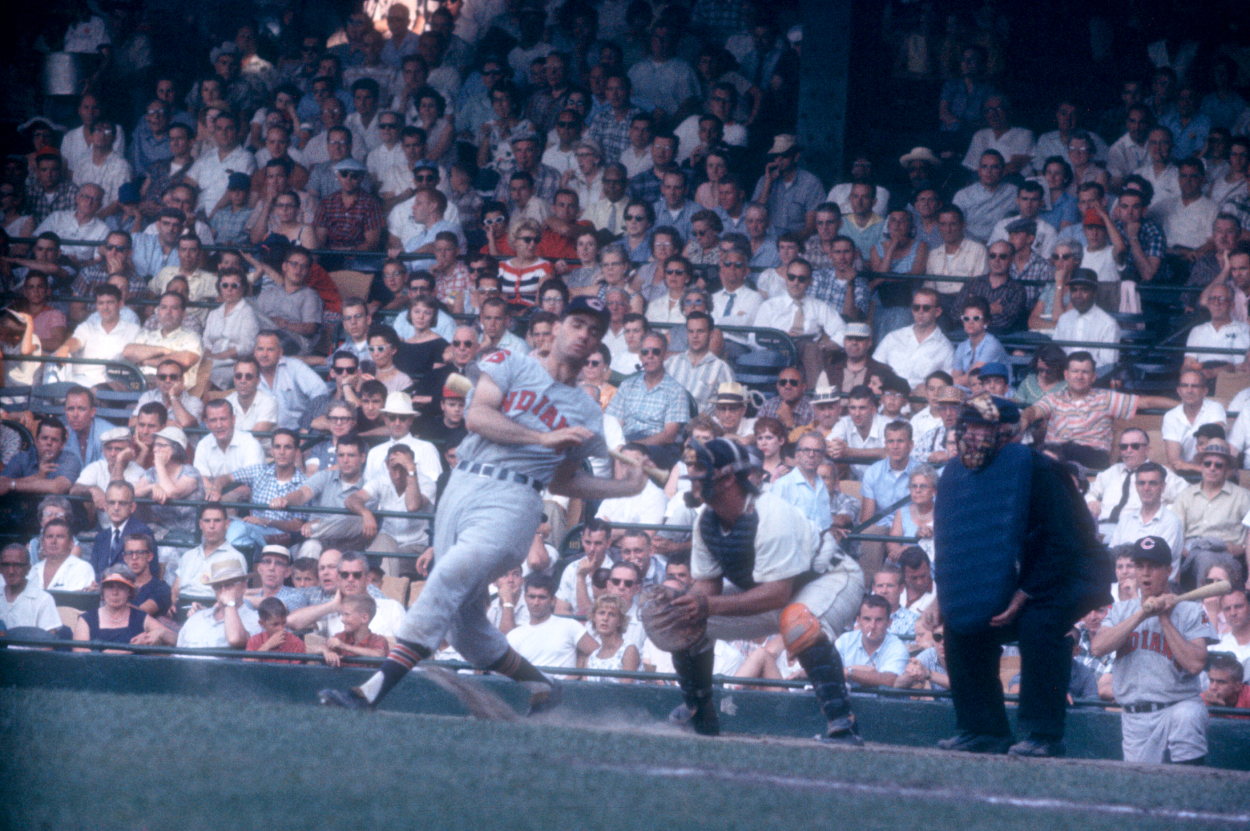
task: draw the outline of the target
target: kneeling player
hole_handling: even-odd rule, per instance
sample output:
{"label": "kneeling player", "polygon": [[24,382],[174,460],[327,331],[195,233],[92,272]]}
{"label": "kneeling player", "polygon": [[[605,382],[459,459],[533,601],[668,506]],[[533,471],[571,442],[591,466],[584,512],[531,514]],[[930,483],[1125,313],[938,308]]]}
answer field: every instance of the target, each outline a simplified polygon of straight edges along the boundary
{"label": "kneeling player", "polygon": [[770,494],[759,495],[749,478],[752,463],[745,448],[720,438],[704,446],[695,443],[697,459],[690,472],[705,504],[699,511],[693,527],[691,572],[695,582],[690,591],[666,602],[658,597],[653,607],[669,606],[650,618],[649,633],[659,646],[667,637],[657,630],[666,618],[674,620],[694,644],[673,651],[673,661],[686,704],[673,714],[675,720],[689,723],[699,734],[714,735],[720,731],[712,691],[713,640],[749,639],[781,632],[790,657],[798,660],[812,683],[828,725],[822,739],[861,745],[849,706],[841,661],[831,639],[849,627],[863,595],[863,575],[855,561],[843,556],[830,536],[822,547],[801,511]]}

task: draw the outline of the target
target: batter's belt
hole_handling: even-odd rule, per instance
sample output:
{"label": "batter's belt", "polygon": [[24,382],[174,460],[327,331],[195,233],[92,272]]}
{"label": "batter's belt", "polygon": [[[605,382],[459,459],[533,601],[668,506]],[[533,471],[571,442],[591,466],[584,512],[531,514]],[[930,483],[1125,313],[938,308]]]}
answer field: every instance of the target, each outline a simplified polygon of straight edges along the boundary
{"label": "batter's belt", "polygon": [[465,462],[457,463],[456,469],[472,474],[507,482],[514,482],[532,488],[537,492],[541,494],[544,488],[543,484],[535,479],[494,465]]}

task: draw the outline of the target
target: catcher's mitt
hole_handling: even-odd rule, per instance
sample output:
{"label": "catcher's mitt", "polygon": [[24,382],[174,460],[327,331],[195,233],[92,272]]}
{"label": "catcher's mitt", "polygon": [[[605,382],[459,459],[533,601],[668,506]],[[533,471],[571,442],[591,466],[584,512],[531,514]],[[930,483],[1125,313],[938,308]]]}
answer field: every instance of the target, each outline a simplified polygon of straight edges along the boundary
{"label": "catcher's mitt", "polygon": [[707,622],[707,605],[705,600],[699,604],[698,614],[692,620],[685,611],[674,605],[673,601],[686,593],[661,585],[654,585],[643,590],[639,602],[639,616],[648,637],[658,648],[671,652],[686,650],[698,644],[704,636]]}

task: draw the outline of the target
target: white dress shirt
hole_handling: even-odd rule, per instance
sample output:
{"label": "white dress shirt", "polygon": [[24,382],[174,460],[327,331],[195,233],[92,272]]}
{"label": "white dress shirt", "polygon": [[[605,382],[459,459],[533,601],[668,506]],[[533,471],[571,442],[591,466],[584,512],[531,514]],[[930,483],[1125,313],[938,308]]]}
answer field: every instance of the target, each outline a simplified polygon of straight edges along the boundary
{"label": "white dress shirt", "polygon": [[[1120,331],[1118,325],[1112,317],[1095,304],[1087,313],[1081,314],[1074,308],[1063,313],[1057,322],[1054,333],[1054,341],[1076,341],[1110,343],[1118,343],[1120,339]],[[1063,350],[1069,354],[1079,351],[1090,351],[1098,368],[1114,365],[1118,359],[1119,352],[1115,349],[1088,349],[1084,346],[1068,347]]]}
{"label": "white dress shirt", "polygon": [[[712,295],[712,315],[716,326],[736,326],[745,327],[752,326],[756,318],[756,314],[764,300],[761,294],[744,285],[732,293],[723,289]],[[724,333],[725,339],[744,345],[748,345],[748,337],[743,335]]]}
{"label": "white dress shirt", "polygon": [[803,310],[802,337],[818,337],[822,332],[842,347],[846,324],[840,314],[825,302],[808,296],[796,301],[788,293],[764,301],[759,305],[752,325],[758,328],[771,328],[790,333],[799,308]]}
{"label": "white dress shirt", "polygon": [[[1236,349],[1243,353],[1250,349],[1250,328],[1247,324],[1234,321],[1227,323],[1218,329],[1209,321],[1192,328],[1187,338],[1186,346],[1192,348],[1204,347]],[[1200,361],[1225,361],[1236,364],[1244,363],[1244,354],[1241,356],[1229,354],[1194,352],[1186,352],[1185,358]]]}
{"label": "white dress shirt", "polygon": [[1204,398],[1195,419],[1192,424],[1184,413],[1184,405],[1179,405],[1167,411],[1163,418],[1161,430],[1164,441],[1174,441],[1181,445],[1182,461],[1193,462],[1196,449],[1194,433],[1202,425],[1215,423],[1225,427],[1227,419],[1226,411],[1220,403],[1210,398]]}
{"label": "white dress shirt", "polygon": [[940,369],[950,374],[953,367],[954,348],[939,328],[935,328],[922,342],[917,337],[914,326],[907,326],[889,333],[882,339],[873,354],[873,359],[887,364],[914,389],[925,381],[929,374]]}

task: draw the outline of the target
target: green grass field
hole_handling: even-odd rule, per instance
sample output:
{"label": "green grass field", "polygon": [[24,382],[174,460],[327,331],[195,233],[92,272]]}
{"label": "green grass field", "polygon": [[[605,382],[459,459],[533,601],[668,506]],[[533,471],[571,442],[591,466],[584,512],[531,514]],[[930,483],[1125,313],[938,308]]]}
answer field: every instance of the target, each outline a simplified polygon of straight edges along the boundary
{"label": "green grass field", "polygon": [[866,750],[833,748],[798,740],[691,737],[654,724],[592,727],[550,715],[546,720],[491,724],[460,717],[335,711],[304,705],[162,695],[125,695],[49,690],[0,692],[0,740],[7,751],[0,779],[0,828],[135,831],[216,829],[441,828],[470,829],[773,828],[902,829],[1105,829],[1250,828],[1250,775],[1185,768],[1139,769],[1119,763],[1079,761],[1019,761],[870,745]]}

